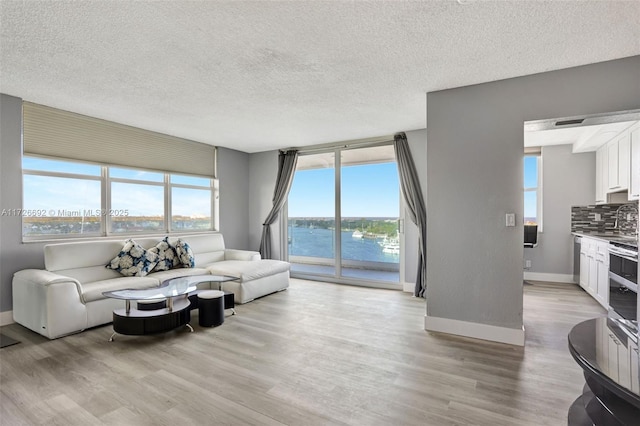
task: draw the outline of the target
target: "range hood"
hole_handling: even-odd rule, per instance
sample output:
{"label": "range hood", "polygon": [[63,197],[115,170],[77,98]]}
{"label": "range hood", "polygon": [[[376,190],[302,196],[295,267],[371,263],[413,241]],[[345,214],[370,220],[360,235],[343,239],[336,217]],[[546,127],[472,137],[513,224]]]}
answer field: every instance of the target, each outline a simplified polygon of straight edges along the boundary
{"label": "range hood", "polygon": [[573,145],[572,152],[577,153],[594,151],[624,130],[640,120],[640,110],[629,110],[583,116],[579,116],[529,121],[524,124],[524,148],[569,144]]}

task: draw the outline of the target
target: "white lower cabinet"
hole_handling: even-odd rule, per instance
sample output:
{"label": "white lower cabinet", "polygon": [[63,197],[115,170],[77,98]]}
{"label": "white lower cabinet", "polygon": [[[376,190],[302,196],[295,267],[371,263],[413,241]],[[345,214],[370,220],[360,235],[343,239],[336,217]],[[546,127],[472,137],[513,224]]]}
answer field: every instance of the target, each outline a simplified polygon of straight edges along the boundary
{"label": "white lower cabinet", "polygon": [[588,282],[589,274],[588,268],[589,266],[588,259],[584,243],[584,238],[582,247],[580,254],[580,271],[579,284],[583,289],[587,290],[588,286]]}
{"label": "white lower cabinet", "polygon": [[608,308],[609,289],[609,281],[608,274],[609,266],[608,249],[607,244],[598,243],[596,254],[597,280],[597,291],[595,297],[600,304],[606,308]]}
{"label": "white lower cabinet", "polygon": [[579,284],[586,291],[606,309],[608,309],[609,283],[608,272],[609,266],[608,243],[607,241],[583,237],[582,240],[580,256],[580,277]]}
{"label": "white lower cabinet", "polygon": [[598,274],[597,263],[595,255],[595,252],[591,252],[587,254],[588,260],[588,270],[589,276],[588,283],[588,287],[587,291],[596,299],[598,284]]}

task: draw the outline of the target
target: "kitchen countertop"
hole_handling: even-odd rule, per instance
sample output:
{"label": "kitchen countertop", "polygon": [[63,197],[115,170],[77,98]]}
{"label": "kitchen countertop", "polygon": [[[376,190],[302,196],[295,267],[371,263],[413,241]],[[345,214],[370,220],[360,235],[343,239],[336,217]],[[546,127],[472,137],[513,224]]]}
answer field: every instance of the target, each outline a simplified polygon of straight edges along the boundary
{"label": "kitchen countertop", "polygon": [[569,351],[574,359],[583,370],[588,388],[584,388],[584,393],[572,405],[568,414],[568,425],[604,424],[636,425],[640,410],[640,386],[638,372],[638,345],[621,327],[617,322],[605,317],[601,317],[582,322],[573,327],[568,336]]}
{"label": "kitchen countertop", "polygon": [[638,240],[637,236],[623,235],[615,233],[589,233],[577,232],[573,232],[570,234],[577,236],[597,239],[609,242],[616,242],[626,244],[631,246],[638,247]]}

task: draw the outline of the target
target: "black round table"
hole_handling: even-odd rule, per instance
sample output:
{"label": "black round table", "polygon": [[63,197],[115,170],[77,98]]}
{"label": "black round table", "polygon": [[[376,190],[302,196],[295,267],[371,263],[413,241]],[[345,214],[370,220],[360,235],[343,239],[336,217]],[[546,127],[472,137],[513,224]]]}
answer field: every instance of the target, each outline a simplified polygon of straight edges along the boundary
{"label": "black round table", "polygon": [[579,366],[583,369],[586,382],[582,395],[575,400],[568,412],[568,424],[572,426],[593,425],[640,425],[640,391],[638,345],[623,328],[617,321],[604,317],[584,321],[573,327],[568,336],[569,351]]}

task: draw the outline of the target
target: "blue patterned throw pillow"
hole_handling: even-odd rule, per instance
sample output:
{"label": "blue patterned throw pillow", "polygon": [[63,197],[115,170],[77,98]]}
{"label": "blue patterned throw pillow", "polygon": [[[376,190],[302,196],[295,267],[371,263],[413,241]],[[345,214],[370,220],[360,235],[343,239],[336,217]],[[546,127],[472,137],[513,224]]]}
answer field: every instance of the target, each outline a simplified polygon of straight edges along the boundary
{"label": "blue patterned throw pillow", "polygon": [[122,249],[118,254],[106,267],[119,272],[125,276],[138,276],[142,277],[146,275],[156,266],[158,259],[158,254],[145,249],[133,240],[129,238],[125,243]]}
{"label": "blue patterned throw pillow", "polygon": [[175,250],[178,256],[179,260],[183,267],[188,268],[195,268],[195,260],[193,252],[189,245],[181,239],[177,239]]}
{"label": "blue patterned throw pillow", "polygon": [[158,260],[156,265],[151,272],[169,270],[175,267],[180,267],[182,266],[179,259],[175,249],[169,242],[169,237],[167,236],[154,247],[147,250],[158,254]]}

